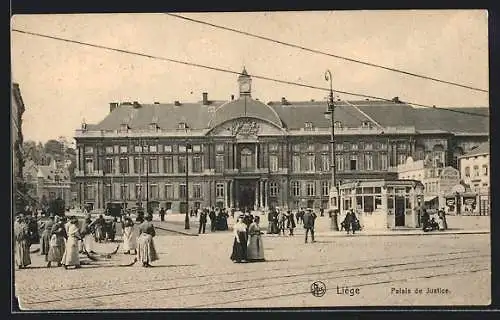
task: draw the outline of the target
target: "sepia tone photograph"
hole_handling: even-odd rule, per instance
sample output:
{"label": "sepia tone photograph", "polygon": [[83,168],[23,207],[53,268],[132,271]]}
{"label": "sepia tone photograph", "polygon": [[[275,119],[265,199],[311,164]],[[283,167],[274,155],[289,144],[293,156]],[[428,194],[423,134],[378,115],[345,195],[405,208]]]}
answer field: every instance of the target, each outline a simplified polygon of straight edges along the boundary
{"label": "sepia tone photograph", "polygon": [[66,14],[14,15],[11,19],[11,126],[12,204],[11,225],[12,311],[177,310],[226,310],[240,309],[441,306],[488,306],[491,302],[489,70],[488,61],[488,12],[484,10],[357,10],[346,11]]}

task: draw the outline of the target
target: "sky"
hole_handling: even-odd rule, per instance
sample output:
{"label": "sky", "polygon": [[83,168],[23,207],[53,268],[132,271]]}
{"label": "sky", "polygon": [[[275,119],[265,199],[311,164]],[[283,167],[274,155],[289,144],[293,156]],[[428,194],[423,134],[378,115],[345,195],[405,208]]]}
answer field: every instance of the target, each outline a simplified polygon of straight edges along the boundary
{"label": "sky", "polygon": [[[444,107],[488,107],[488,94],[416,78],[308,52],[183,20],[163,14],[150,14],[81,14],[51,15],[15,15],[10,22],[12,28],[185,61],[238,71],[245,66],[248,73],[323,87],[329,87],[323,75],[328,68],[333,73],[333,89],[389,98],[398,96],[401,100]],[[229,100],[231,95],[238,93],[236,75],[94,48],[12,32],[11,39],[12,81],[18,83],[26,107],[22,128],[25,140],[45,141],[63,136],[72,138],[82,122],[97,123],[109,114],[109,102],[131,101],[171,103],[176,100],[183,102],[194,102],[202,99],[202,92],[207,92],[210,100]],[[488,90],[488,19],[486,10],[400,10],[396,11],[329,11],[230,13],[177,13],[185,16],[334,54],[392,67]],[[323,100],[326,95],[324,91],[253,79],[252,96],[262,101],[277,101],[284,97],[291,101]],[[339,98],[349,100],[361,99],[341,94]]]}

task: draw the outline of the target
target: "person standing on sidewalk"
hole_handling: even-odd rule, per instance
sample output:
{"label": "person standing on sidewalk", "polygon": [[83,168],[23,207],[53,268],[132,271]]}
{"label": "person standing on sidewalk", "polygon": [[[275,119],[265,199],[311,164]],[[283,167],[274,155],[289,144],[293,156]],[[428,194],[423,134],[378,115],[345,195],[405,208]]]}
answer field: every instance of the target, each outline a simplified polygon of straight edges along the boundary
{"label": "person standing on sidewalk", "polygon": [[66,270],[69,266],[73,266],[76,268],[80,268],[79,250],[78,245],[81,238],[78,225],[78,221],[76,217],[72,217],[69,221],[70,223],[68,228],[67,237],[68,235],[67,241],[65,246],[65,250],[62,258],[61,263]]}
{"label": "person standing on sidewalk", "polygon": [[148,214],[145,216],[145,220],[139,227],[139,236],[137,241],[138,245],[137,255],[136,259],[142,263],[143,267],[151,267],[150,263],[155,261],[159,259],[154,243],[153,239],[156,235],[154,226],[152,222],[152,215]]}
{"label": "person standing on sidewalk", "polygon": [[305,243],[309,242],[308,241],[308,233],[310,232],[311,233],[312,243],[316,242],[314,236],[314,226],[315,220],[317,216],[316,215],[312,210],[313,209],[309,209],[304,213],[303,220],[303,224],[305,231]]}
{"label": "person standing on sidewalk", "polygon": [[162,206],[159,212],[160,217],[160,221],[163,221],[161,222],[165,221],[165,211],[163,207]]}
{"label": "person standing on sidewalk", "polygon": [[199,228],[198,232],[199,234],[203,232],[204,235],[207,221],[207,214],[206,210],[204,210],[200,212],[199,223]]}
{"label": "person standing on sidewalk", "polygon": [[247,226],[243,223],[244,216],[240,215],[237,222],[233,227],[234,233],[233,249],[230,258],[233,262],[239,263],[243,261],[246,261],[247,257],[247,244],[248,240],[247,233]]}
{"label": "person standing on sidewalk", "polygon": [[216,228],[216,216],[215,212],[214,207],[212,207],[209,213],[210,222],[211,228],[211,232],[215,232]]}
{"label": "person standing on sidewalk", "polygon": [[287,212],[287,227],[289,230],[289,235],[291,236],[295,235],[293,233],[295,226],[296,228],[295,218],[294,220],[294,215],[289,209]]}
{"label": "person standing on sidewalk", "polygon": [[136,255],[137,253],[137,237],[135,232],[134,231],[134,223],[130,217],[126,217],[124,223],[123,236],[123,240],[124,254],[132,254],[132,250]]}
{"label": "person standing on sidewalk", "polygon": [[19,269],[23,269],[31,264],[30,251],[30,240],[29,229],[26,221],[24,215],[21,213],[17,215],[16,220],[14,224],[15,248],[15,262]]}
{"label": "person standing on sidewalk", "polygon": [[52,227],[49,246],[50,244],[49,252],[47,255],[47,268],[50,268],[51,263],[53,262],[57,263],[57,266],[60,267],[62,258],[64,254],[65,248],[66,247],[64,239],[67,237],[63,222],[61,221],[59,216],[56,216],[54,220],[54,224]]}

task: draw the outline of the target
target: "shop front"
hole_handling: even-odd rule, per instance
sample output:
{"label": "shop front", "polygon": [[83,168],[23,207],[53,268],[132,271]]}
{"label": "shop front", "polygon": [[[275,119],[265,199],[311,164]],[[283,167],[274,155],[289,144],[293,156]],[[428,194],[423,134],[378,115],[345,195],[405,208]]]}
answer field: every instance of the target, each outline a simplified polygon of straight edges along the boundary
{"label": "shop front", "polygon": [[353,208],[364,230],[383,229],[391,229],[400,227],[413,228],[419,228],[419,220],[418,209],[423,201],[423,186],[421,182],[414,180],[372,180],[370,181],[361,181],[344,184],[340,186],[340,215],[339,224],[344,218],[347,211]]}

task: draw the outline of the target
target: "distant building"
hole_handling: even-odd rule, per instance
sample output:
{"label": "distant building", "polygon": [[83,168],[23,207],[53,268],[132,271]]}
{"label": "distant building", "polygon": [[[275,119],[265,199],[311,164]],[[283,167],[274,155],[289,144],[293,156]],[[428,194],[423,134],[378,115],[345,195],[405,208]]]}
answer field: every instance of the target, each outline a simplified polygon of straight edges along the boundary
{"label": "distant building", "polygon": [[38,203],[41,203],[43,198],[48,201],[61,197],[60,198],[64,200],[67,208],[74,205],[74,197],[72,194],[70,176],[67,167],[58,165],[54,159],[49,165],[37,165],[30,161],[27,162],[24,171],[25,179],[31,191],[31,197],[37,199]]}
{"label": "distant building", "polygon": [[12,189],[12,202],[14,205],[14,212],[22,209],[18,207],[23,207],[26,203],[26,196],[22,187],[23,181],[23,171],[24,161],[22,153],[23,138],[22,131],[22,116],[25,110],[25,106],[20,92],[19,84],[13,82],[11,93],[11,143],[13,152],[12,153],[11,166],[13,170]]}
{"label": "distant building", "polygon": [[[331,120],[325,117],[326,101],[289,101],[284,97],[279,101],[264,103],[252,97],[251,78],[244,69],[238,78],[239,97],[232,96],[228,101],[210,100],[207,93],[203,93],[201,101],[190,103],[181,102],[144,104],[139,102],[110,103],[108,115],[97,124],[84,124],[76,131],[77,167],[75,174],[79,203],[90,208],[103,208],[109,203],[124,203],[127,207],[148,201],[151,207],[163,206],[179,213],[185,211],[187,194],[190,207],[215,206],[259,209],[274,206],[293,208],[304,207],[327,208],[331,179]],[[466,108],[461,110],[478,113],[486,117],[474,116],[430,108],[415,108],[394,98],[394,101],[336,101],[334,125],[336,138],[336,176],[339,183],[375,179],[396,179],[397,173],[389,169],[405,162],[409,156],[416,160],[427,158],[442,165],[457,167],[457,158],[475,145],[489,139],[489,108]],[[186,191],[186,158],[187,156],[189,183]]]}
{"label": "distant building", "polygon": [[[397,166],[396,170],[398,174],[398,179],[410,179],[420,181],[424,187],[424,197],[425,207],[433,209],[447,208],[447,199],[455,197],[455,191],[463,188],[460,184],[460,171],[450,166],[444,167],[441,163],[437,163],[429,159],[414,161],[410,156],[405,163]],[[460,192],[460,196],[463,196],[463,192]]]}
{"label": "distant building", "polygon": [[461,178],[466,186],[466,189],[471,195],[463,201],[463,212],[471,212],[475,214],[486,215],[490,214],[490,147],[489,143],[484,143],[477,146],[467,153],[459,158]]}

